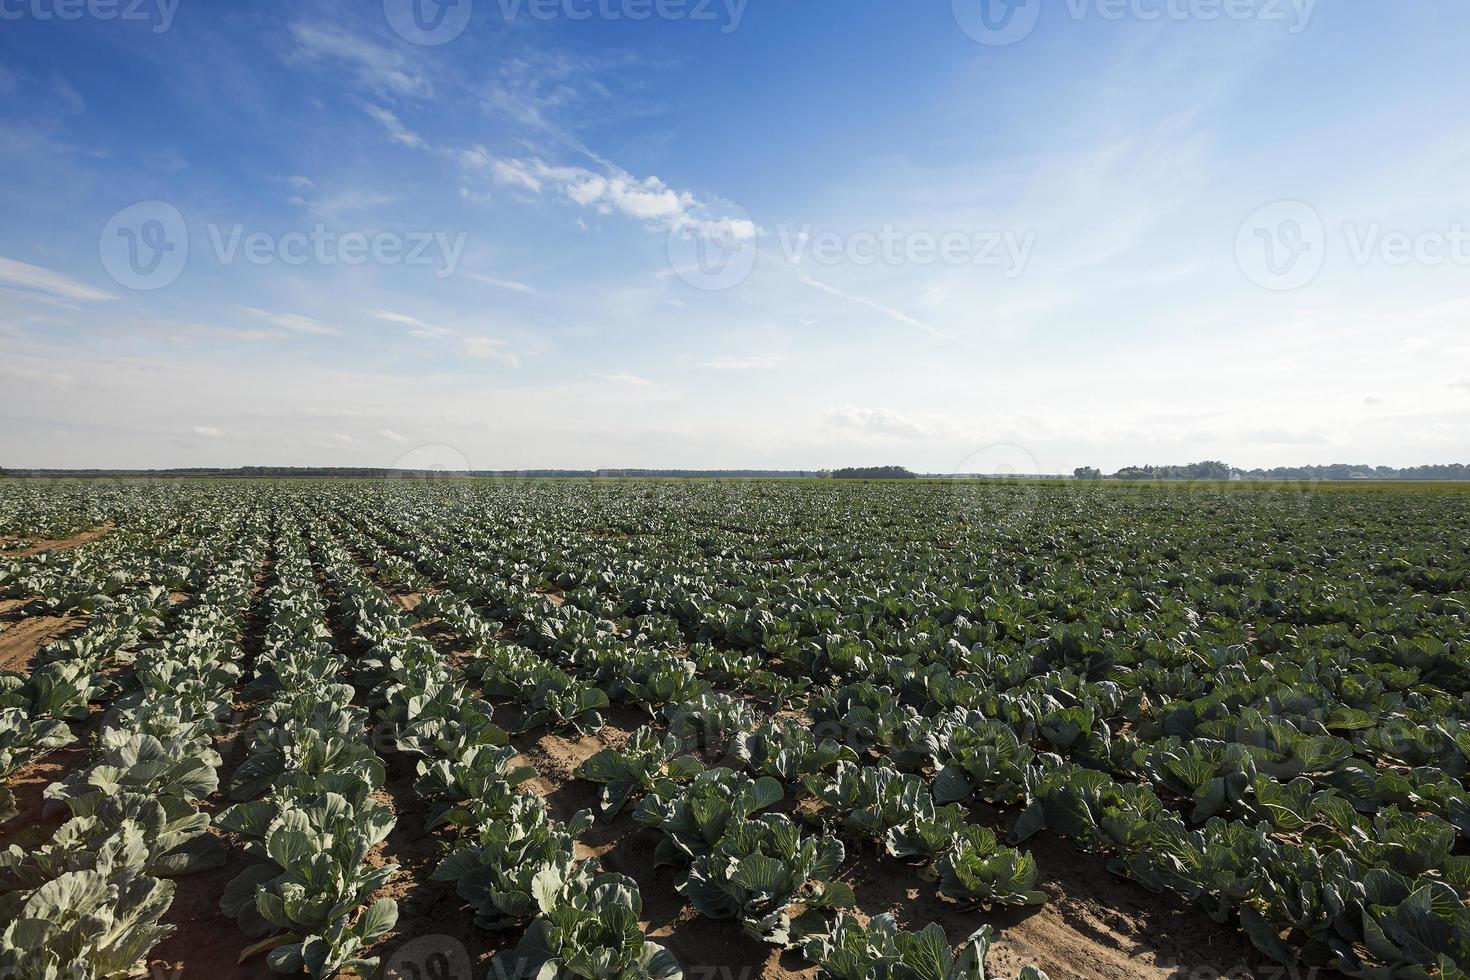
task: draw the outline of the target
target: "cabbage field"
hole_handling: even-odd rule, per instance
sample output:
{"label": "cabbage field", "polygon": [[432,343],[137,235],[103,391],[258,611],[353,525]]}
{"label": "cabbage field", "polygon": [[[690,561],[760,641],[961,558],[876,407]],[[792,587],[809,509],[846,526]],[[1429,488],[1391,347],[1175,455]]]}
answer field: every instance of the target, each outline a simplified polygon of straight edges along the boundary
{"label": "cabbage field", "polygon": [[1470,963],[1470,494],[1437,486],[1180,487],[1066,483],[383,479],[378,481],[0,481],[0,978],[355,976],[419,980],[823,977],[838,980],[1063,980],[1074,977],[1466,978]]}

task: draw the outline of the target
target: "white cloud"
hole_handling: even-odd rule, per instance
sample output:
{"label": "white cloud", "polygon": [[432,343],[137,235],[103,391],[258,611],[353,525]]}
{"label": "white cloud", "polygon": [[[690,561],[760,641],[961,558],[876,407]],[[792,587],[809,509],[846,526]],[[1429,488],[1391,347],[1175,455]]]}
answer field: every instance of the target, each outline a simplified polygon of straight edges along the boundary
{"label": "white cloud", "polygon": [[220,438],[224,436],[224,432],[219,428],[211,426],[196,425],[192,427],[192,432],[196,435],[208,438]]}
{"label": "white cloud", "polygon": [[416,339],[427,340],[457,339],[459,348],[464,355],[471,358],[497,361],[513,368],[521,366],[520,354],[505,349],[506,342],[502,339],[475,335],[461,335],[455,330],[427,322],[415,316],[380,309],[370,314],[376,318],[399,324],[408,328],[407,335]]}
{"label": "white cloud", "polygon": [[397,443],[403,443],[407,441],[406,437],[391,429],[386,428],[378,430],[377,434],[386,441]]}
{"label": "white cloud", "polygon": [[385,108],[369,103],[364,103],[362,107],[364,112],[379,123],[385,130],[393,142],[410,147],[422,147],[425,143],[419,135],[406,127],[393,112]]}
{"label": "white cloud", "polygon": [[593,372],[592,377],[610,383],[639,387],[654,387],[656,382],[630,373],[617,373]]}
{"label": "white cloud", "polygon": [[135,319],[124,322],[129,331],[163,338],[173,343],[190,343],[212,340],[256,343],[260,342],[285,339],[287,334],[279,330],[223,327],[206,323],[148,319]]}
{"label": "white cloud", "polygon": [[477,273],[470,272],[463,275],[479,282],[494,286],[511,291],[530,294],[538,292],[535,288],[523,282],[496,278]]}
{"label": "white cloud", "polygon": [[360,84],[377,92],[402,96],[425,95],[431,91],[428,82],[411,68],[401,53],[329,24],[314,24],[299,21],[290,25],[289,31],[296,45],[290,55],[301,60],[342,64],[350,68]]}
{"label": "white cloud", "polygon": [[891,307],[879,303],[871,299],[847,292],[803,274],[799,278],[802,283],[827,294],[868,308],[896,322],[919,329],[934,336],[939,336],[939,332],[935,328]]}
{"label": "white cloud", "polygon": [[1470,379],[1463,379],[1450,383],[1448,387],[1452,389],[1460,389],[1470,393]]}
{"label": "white cloud", "polygon": [[456,151],[455,156],[463,167],[474,170],[484,170],[491,166],[492,158],[487,149],[481,145],[477,145],[468,149]]}
{"label": "white cloud", "polygon": [[336,218],[345,213],[367,210],[398,201],[396,196],[364,188],[350,188],[320,199],[312,200],[300,197],[293,197],[289,203],[305,208],[317,216],[326,219]]}
{"label": "white cloud", "polygon": [[492,164],[492,177],[497,184],[521,188],[538,195],[546,186],[572,203],[604,215],[621,214],[664,231],[685,230],[742,241],[755,238],[761,229],[749,218],[733,213],[735,209],[719,201],[703,201],[690,192],[676,190],[655,176],[638,178],[608,163],[606,174],[581,167],[550,165],[538,158],[525,159],[496,159]]}
{"label": "white cloud", "polygon": [[822,422],[829,428],[859,435],[914,440],[930,438],[934,434],[929,427],[913,419],[889,410],[853,407],[828,409],[822,416]]}
{"label": "white cloud", "polygon": [[333,336],[342,334],[339,329],[303,315],[292,313],[276,313],[252,307],[240,307],[245,311],[292,332],[306,334],[325,336]]}
{"label": "white cloud", "polygon": [[87,107],[85,99],[81,95],[66,79],[58,74],[54,78],[53,91],[57,99],[64,107],[68,111],[75,113],[83,112]]}
{"label": "white cloud", "polygon": [[540,193],[541,184],[528,167],[519,161],[511,161],[496,159],[491,162],[492,177],[497,184],[525,189],[533,193]]}
{"label": "white cloud", "polygon": [[453,335],[453,331],[443,327],[428,323],[418,318],[409,315],[383,310],[370,313],[377,318],[409,327],[408,335],[418,339],[426,339],[447,337]]}
{"label": "white cloud", "polygon": [[10,259],[0,256],[0,283],[6,283],[23,289],[40,291],[61,298],[80,301],[98,301],[114,299],[112,295],[49,269]]}
{"label": "white cloud", "polygon": [[719,370],[753,370],[774,368],[787,363],[788,359],[783,355],[727,355],[715,357],[700,363],[700,367]]}
{"label": "white cloud", "polygon": [[500,339],[480,336],[467,336],[462,339],[462,348],[466,356],[481,359],[498,361],[514,368],[519,367],[521,363],[519,355],[503,349],[506,342]]}

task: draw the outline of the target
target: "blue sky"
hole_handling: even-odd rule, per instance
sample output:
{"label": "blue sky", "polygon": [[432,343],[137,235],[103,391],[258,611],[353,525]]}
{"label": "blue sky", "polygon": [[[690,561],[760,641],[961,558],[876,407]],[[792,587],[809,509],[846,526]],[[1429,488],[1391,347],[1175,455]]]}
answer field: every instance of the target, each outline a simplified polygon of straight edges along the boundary
{"label": "blue sky", "polygon": [[1470,96],[1460,84],[1470,8],[1449,0],[1382,7],[1322,0],[1024,0],[1003,34],[987,32],[978,1],[830,0],[459,0],[435,33],[414,35],[413,6],[432,23],[435,0],[226,4],[191,0],[0,1],[0,465],[466,465],[478,468],[642,466],[801,468],[895,462],[930,471],[1054,471],[1219,457],[1246,466],[1353,461],[1398,465],[1465,459],[1470,421]]}

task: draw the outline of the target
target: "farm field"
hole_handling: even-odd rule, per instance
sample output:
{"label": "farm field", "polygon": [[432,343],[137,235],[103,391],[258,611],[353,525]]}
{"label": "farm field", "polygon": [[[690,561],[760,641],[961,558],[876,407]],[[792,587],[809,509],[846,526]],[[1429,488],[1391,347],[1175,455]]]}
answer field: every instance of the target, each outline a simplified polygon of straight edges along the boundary
{"label": "farm field", "polygon": [[1249,488],[1044,484],[397,479],[377,481],[6,481],[0,492],[0,978],[338,976],[429,978],[969,978],[1464,978],[1470,962],[1470,639],[1470,493],[1455,485]]}

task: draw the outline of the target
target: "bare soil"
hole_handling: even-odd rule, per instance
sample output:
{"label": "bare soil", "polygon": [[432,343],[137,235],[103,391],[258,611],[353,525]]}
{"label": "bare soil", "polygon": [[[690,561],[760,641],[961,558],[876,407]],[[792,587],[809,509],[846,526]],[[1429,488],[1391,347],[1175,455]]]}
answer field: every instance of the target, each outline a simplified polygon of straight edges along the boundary
{"label": "bare soil", "polygon": [[35,655],[46,645],[85,626],[88,617],[78,614],[21,616],[9,619],[0,616],[0,625],[4,629],[0,634],[0,670],[30,673]]}
{"label": "bare soil", "polygon": [[115,529],[112,525],[102,525],[66,538],[39,541],[27,547],[8,554],[9,558],[25,558],[43,552],[62,552],[81,546],[99,538]]}

